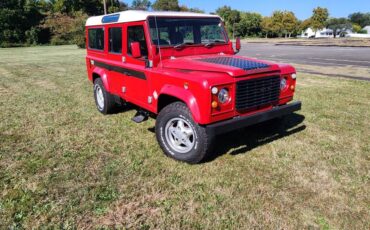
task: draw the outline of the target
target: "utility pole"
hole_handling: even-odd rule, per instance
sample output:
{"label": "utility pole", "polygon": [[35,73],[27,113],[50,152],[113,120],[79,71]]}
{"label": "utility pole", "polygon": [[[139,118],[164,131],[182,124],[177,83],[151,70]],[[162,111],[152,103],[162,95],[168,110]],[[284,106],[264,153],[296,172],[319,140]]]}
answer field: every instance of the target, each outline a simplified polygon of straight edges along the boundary
{"label": "utility pole", "polygon": [[104,14],[107,14],[106,4],[106,0],[103,0],[104,8]]}

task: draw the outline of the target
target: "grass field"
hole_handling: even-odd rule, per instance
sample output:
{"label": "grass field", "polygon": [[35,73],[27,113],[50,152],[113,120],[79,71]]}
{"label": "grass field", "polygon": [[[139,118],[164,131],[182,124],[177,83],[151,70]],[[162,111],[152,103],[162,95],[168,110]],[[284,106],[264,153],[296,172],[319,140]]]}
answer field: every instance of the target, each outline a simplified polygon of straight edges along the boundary
{"label": "grass field", "polygon": [[299,74],[296,99],[303,101],[303,108],[299,113],[288,116],[282,124],[270,122],[218,137],[214,153],[205,163],[193,166],[174,161],[164,156],[156,142],[153,131],[154,119],[142,124],[135,124],[130,120],[136,111],[131,110],[104,117],[96,110],[92,94],[92,86],[87,79],[84,60],[85,51],[72,46],[0,49],[0,228],[98,228],[102,227],[144,229],[300,229],[370,229],[370,82],[358,81]]}

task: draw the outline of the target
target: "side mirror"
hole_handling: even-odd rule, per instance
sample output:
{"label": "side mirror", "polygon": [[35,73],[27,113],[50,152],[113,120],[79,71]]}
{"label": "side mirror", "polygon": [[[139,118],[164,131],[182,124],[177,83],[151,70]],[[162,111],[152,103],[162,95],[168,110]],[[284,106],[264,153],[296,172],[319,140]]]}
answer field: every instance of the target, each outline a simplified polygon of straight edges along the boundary
{"label": "side mirror", "polygon": [[140,58],[142,55],[141,56],[140,43],[138,42],[131,42],[130,44],[132,57],[136,58]]}
{"label": "side mirror", "polygon": [[235,45],[236,51],[237,54],[240,50],[241,48],[241,41],[239,36],[238,38],[237,36]]}

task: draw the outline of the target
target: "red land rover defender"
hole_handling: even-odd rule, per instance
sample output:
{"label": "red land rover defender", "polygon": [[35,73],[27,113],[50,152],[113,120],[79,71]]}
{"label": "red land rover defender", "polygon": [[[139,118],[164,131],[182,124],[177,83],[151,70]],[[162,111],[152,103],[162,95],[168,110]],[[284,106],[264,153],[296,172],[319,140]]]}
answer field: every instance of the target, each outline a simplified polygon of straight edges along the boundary
{"label": "red land rover defender", "polygon": [[[235,55],[232,42],[228,39],[221,17],[213,15],[179,12],[159,12],[125,11],[118,13],[88,18],[86,25],[87,49],[86,61],[88,77],[93,83],[94,95],[97,108],[102,114],[108,114],[118,105],[128,103],[136,105],[139,109],[133,120],[138,123],[144,121],[150,116],[156,119],[155,131],[158,142],[165,154],[175,159],[191,163],[198,163],[205,157],[211,146],[213,137],[218,134],[227,132],[288,114],[301,109],[301,102],[292,102],[296,81],[296,71],[291,65],[279,64]],[[236,50],[240,50],[240,39],[236,40]]]}

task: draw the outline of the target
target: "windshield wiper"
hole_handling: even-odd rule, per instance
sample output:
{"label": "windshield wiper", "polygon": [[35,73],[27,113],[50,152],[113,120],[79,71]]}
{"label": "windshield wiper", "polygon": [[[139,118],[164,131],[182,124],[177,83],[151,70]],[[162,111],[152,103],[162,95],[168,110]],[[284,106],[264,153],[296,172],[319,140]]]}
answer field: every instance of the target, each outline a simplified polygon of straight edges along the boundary
{"label": "windshield wiper", "polygon": [[225,41],[217,40],[213,40],[215,41],[211,41],[204,44],[205,47],[211,47],[216,44],[225,43]]}
{"label": "windshield wiper", "polygon": [[187,45],[192,45],[195,43],[189,42],[183,42],[185,43],[181,43],[174,46],[175,49],[180,49],[186,46]]}

